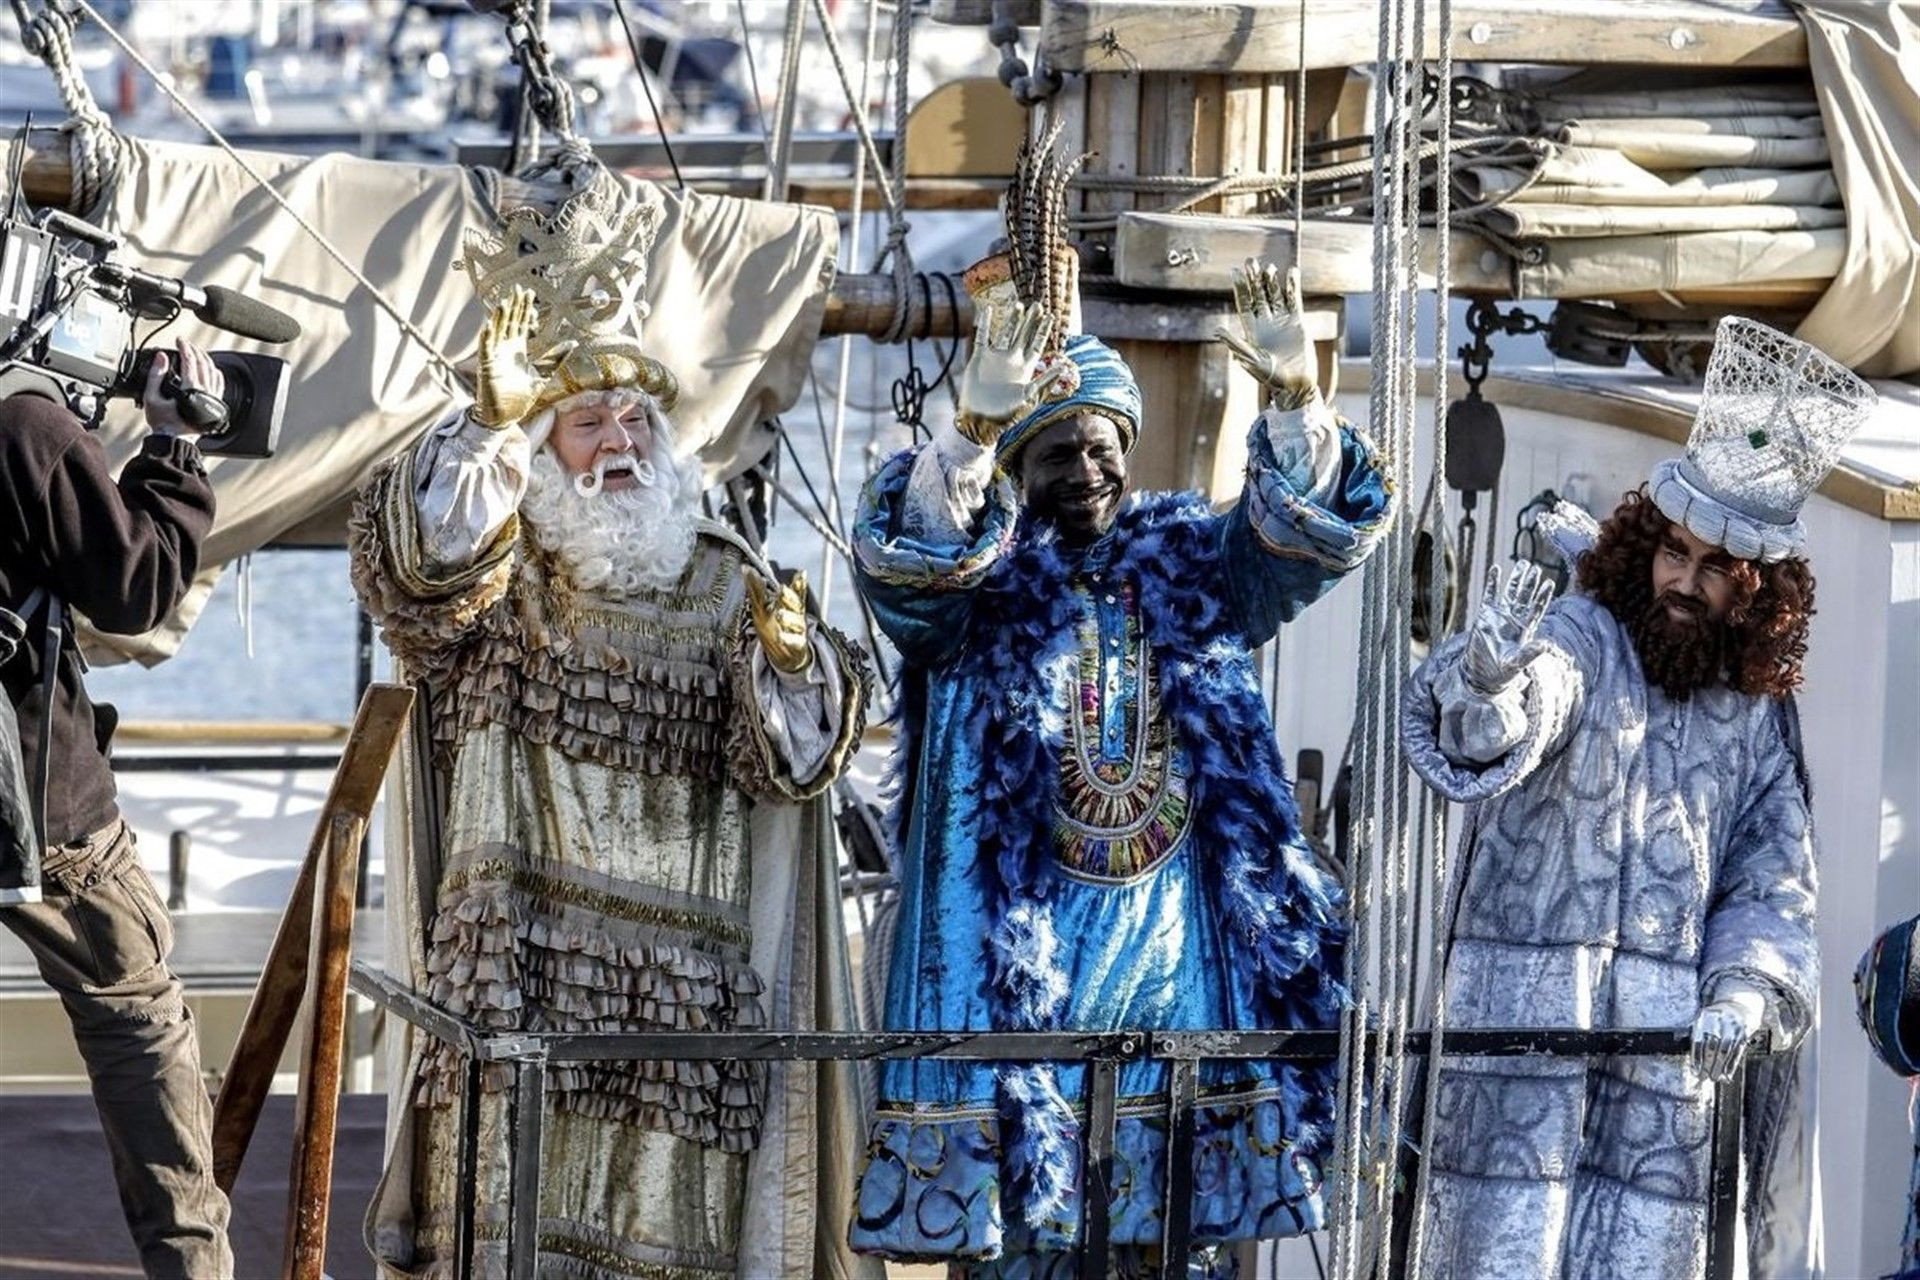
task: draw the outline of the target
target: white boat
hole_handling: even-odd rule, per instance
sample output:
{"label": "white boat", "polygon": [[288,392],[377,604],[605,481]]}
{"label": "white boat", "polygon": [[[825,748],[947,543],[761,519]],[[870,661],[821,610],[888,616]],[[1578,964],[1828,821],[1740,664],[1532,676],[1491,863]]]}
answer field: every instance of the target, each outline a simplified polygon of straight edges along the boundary
{"label": "white boat", "polygon": [[[1007,8],[1066,78],[1045,111],[1067,120],[1074,145],[1100,148],[1094,178],[1125,179],[1131,165],[1201,174],[1189,187],[1082,186],[1079,212],[1107,221],[1089,229],[1089,327],[1118,339],[1143,372],[1150,428],[1135,469],[1143,484],[1193,484],[1232,497],[1249,399],[1203,340],[1223,311],[1225,270],[1252,253],[1301,262],[1326,338],[1361,327],[1342,300],[1367,289],[1370,247],[1365,218],[1329,216],[1348,199],[1338,178],[1301,231],[1273,208],[1285,184],[1214,192],[1177,213],[1159,209],[1233,169],[1286,170],[1301,35],[1298,0],[1183,10],[1149,0],[1031,0]],[[1920,762],[1920,396],[1910,380],[1880,380],[1881,406],[1805,513],[1820,596],[1801,706],[1823,852],[1820,1179],[1829,1275],[1888,1271],[1897,1257],[1911,1157],[1906,1085],[1873,1059],[1853,1024],[1852,965],[1877,930],[1920,907]],[[1524,209],[1507,223],[1464,228],[1454,241],[1455,288],[1465,296],[1610,301],[1650,354],[1683,350],[1670,331],[1730,310],[1803,317],[1846,266],[1847,226],[1834,227],[1824,195],[1790,228],[1646,229],[1626,254],[1621,235],[1521,235],[1540,249],[1509,254],[1500,237],[1547,215]],[[189,932],[208,938],[205,967],[187,973],[205,992],[209,1063],[226,1061],[221,1035],[250,986],[246,956],[264,954],[265,921],[286,897],[325,778],[263,769],[161,783],[129,776],[125,792],[151,869],[162,874],[171,832],[192,834]],[[1506,459],[1479,543],[1508,553],[1516,514],[1547,489],[1603,514],[1684,439],[1696,391],[1643,362],[1602,370],[1504,341],[1485,389],[1506,422]],[[1496,88],[1514,64],[1740,67],[1770,94],[1787,80],[1806,101],[1807,40],[1779,0],[1651,0],[1624,20],[1586,0],[1459,0],[1461,54]],[[368,370],[340,394],[364,439],[346,462],[330,461],[324,493],[275,488],[280,473],[220,471],[251,531],[220,544],[223,559],[271,540],[337,541],[341,500],[369,461],[419,429],[434,395],[418,362],[395,374]],[[1344,586],[1283,633],[1275,683],[1276,728],[1285,747],[1339,760],[1351,732],[1360,636],[1358,582]],[[942,85],[902,137],[885,130],[878,156],[909,148],[908,205],[986,211],[1004,178],[970,169],[979,113],[1010,111],[999,85]],[[840,383],[836,347],[823,341],[813,366],[822,383],[851,389],[850,429],[835,449],[830,411],[817,432],[789,423],[793,465],[832,485],[844,513],[872,462],[910,437],[880,407],[904,356],[855,340],[850,377]],[[1314,0],[1306,83],[1326,138],[1365,132],[1363,80],[1348,69],[1371,59],[1378,0]],[[78,1080],[51,1030],[56,1015],[0,941],[0,1044],[31,1044],[26,1056],[0,1056],[0,1076],[71,1088]],[[231,255],[208,263],[289,308],[303,289],[318,370],[357,327],[387,324],[359,299],[350,315],[330,266],[304,281]],[[860,274],[881,236],[866,222],[857,255],[844,217],[840,280],[823,306],[837,332],[878,332],[894,301],[886,273]],[[341,158],[307,164],[269,155],[286,184],[360,183],[383,195],[445,176]],[[958,271],[983,216],[915,211],[913,240],[922,271]],[[802,490],[789,472],[774,545],[788,560],[831,565],[835,554],[794,509]],[[454,233],[410,211],[363,235],[363,246],[438,253]],[[172,669],[230,671],[237,630],[208,641],[209,614]],[[840,159],[800,178],[805,196],[843,206],[854,197]],[[994,5],[934,0],[932,14],[977,43]],[[353,1051],[355,1087],[381,1087],[373,1018],[363,1013]],[[1341,408],[1364,422],[1369,363],[1349,359],[1339,372]],[[415,317],[452,349],[472,336],[471,320],[454,307]],[[190,270],[188,251],[132,237],[132,253],[176,274]],[[737,159],[694,180],[731,193],[763,186]],[[210,147],[157,151],[153,165],[224,167]],[[852,629],[860,617],[842,564],[828,611]],[[294,458],[325,430],[317,416],[295,426]],[[263,244],[286,229],[269,210],[249,225]],[[777,49],[763,8],[745,46]],[[809,92],[825,102],[839,91],[820,60]],[[929,292],[930,327],[965,327]],[[1278,1275],[1309,1265],[1294,1250],[1264,1261]],[[923,344],[917,360],[930,378],[940,365]],[[104,672],[103,683],[133,691],[133,677]]]}

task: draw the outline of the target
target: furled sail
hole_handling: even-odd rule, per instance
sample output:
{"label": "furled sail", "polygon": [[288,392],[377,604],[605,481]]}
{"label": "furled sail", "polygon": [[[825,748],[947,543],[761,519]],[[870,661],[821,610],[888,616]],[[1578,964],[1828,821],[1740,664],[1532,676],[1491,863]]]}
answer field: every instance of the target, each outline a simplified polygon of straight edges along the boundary
{"label": "furled sail", "polygon": [[[125,240],[124,258],[150,270],[231,288],[294,315],[305,331],[293,345],[269,349],[291,361],[291,386],[279,451],[271,461],[214,461],[219,516],[206,553],[215,566],[275,540],[337,541],[347,498],[375,466],[465,399],[431,353],[408,335],[231,156],[217,148],[124,139],[119,182],[92,216]],[[660,205],[663,214],[649,269],[647,345],[679,377],[683,391],[675,415],[683,450],[699,450],[710,481],[733,476],[762,457],[775,438],[766,421],[793,402],[803,383],[833,275],[838,238],[833,215],[823,210],[662,188],[639,179],[621,178],[634,198]],[[494,224],[501,209],[552,195],[489,170],[379,162],[335,154],[308,158],[249,151],[247,161],[376,285],[447,360],[460,367],[472,357],[482,313],[468,282],[453,269],[465,227]],[[172,652],[205,596],[201,590],[169,624],[126,652],[149,661]],[[111,412],[102,437],[117,462],[133,452],[143,431],[136,410],[121,402]],[[181,317],[178,331],[209,348],[248,349],[251,344]]]}

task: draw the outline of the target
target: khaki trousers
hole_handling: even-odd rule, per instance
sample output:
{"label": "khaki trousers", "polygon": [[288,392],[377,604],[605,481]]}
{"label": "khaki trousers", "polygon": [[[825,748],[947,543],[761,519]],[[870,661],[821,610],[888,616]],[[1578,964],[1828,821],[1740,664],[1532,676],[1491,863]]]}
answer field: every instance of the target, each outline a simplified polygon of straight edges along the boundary
{"label": "khaki trousers", "polygon": [[230,1206],[211,1175],[211,1106],[201,1068],[191,1012],[166,961],[174,938],[167,910],[137,856],[133,834],[122,819],[86,838],[45,851],[42,902],[0,908],[0,920],[28,945],[45,980],[61,998],[87,1070],[113,1165],[125,1217],[148,1275],[156,1280],[226,1280],[234,1271],[225,1230]]}

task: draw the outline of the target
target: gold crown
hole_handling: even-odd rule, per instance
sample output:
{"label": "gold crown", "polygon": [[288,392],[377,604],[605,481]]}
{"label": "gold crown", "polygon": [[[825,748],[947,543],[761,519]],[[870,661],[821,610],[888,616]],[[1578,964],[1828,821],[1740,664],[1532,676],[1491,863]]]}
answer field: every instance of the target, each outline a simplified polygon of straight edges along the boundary
{"label": "gold crown", "polygon": [[551,216],[529,206],[508,211],[498,233],[470,227],[465,234],[463,256],[455,265],[466,270],[482,303],[491,309],[506,299],[517,285],[532,291],[537,305],[537,326],[527,345],[535,369],[545,380],[530,413],[537,413],[581,391],[639,387],[671,411],[680,391],[674,374],[641,350],[641,326],[650,309],[644,299],[648,252],[658,231],[660,209],[628,199],[610,178],[604,177],[566,199]]}

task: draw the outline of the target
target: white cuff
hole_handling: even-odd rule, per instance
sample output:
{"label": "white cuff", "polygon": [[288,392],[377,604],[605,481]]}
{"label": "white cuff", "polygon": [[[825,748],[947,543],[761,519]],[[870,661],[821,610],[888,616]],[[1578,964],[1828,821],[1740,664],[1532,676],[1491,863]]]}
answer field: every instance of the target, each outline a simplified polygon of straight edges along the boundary
{"label": "white cuff", "polygon": [[929,445],[915,458],[904,496],[901,514],[903,533],[915,539],[944,544],[968,542],[986,504],[994,466],[994,449],[968,440],[949,424],[936,430]]}
{"label": "white cuff", "polygon": [[1525,690],[1532,673],[1523,671],[1496,693],[1480,692],[1466,678],[1463,663],[1453,663],[1440,672],[1432,693],[1439,709],[1439,743],[1442,753],[1456,764],[1477,765],[1490,763],[1503,757],[1526,736],[1528,723],[1525,706]]}
{"label": "white cuff", "polygon": [[1270,405],[1260,417],[1282,476],[1300,497],[1323,506],[1338,484],[1341,468],[1341,450],[1338,420],[1331,408],[1317,393],[1298,409],[1284,410]]}
{"label": "white cuff", "polygon": [[493,430],[474,421],[463,411],[433,429],[418,447],[415,460],[415,500],[423,558],[440,568],[460,568],[470,563],[515,512],[525,494],[530,469],[531,449],[523,431],[517,425]]}

